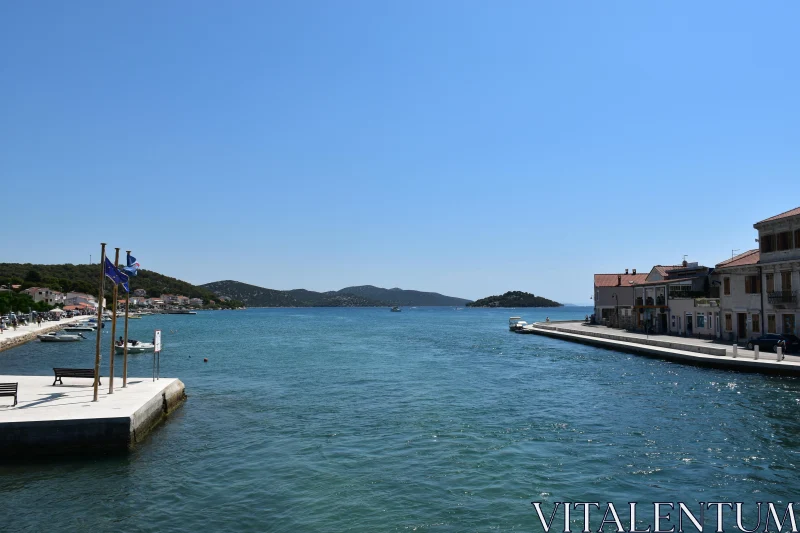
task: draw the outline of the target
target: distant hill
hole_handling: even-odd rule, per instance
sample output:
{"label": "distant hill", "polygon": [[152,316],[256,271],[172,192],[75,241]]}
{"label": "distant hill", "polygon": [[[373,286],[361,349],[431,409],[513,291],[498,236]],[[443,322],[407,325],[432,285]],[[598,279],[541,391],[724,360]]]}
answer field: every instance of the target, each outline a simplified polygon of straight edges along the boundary
{"label": "distant hill", "polygon": [[530,293],[519,291],[511,291],[499,296],[492,296],[484,298],[468,304],[469,307],[561,307],[562,304]]}
{"label": "distant hill", "polygon": [[407,306],[442,306],[465,305],[469,300],[444,296],[440,294],[398,289],[387,289],[370,286],[347,287],[338,291],[319,292],[300,289],[284,291],[265,288],[230,280],[206,283],[202,287],[219,295],[242,301],[249,307],[365,307],[402,305]]}
{"label": "distant hill", "polygon": [[[21,284],[23,289],[33,286],[46,287],[65,292],[83,292],[96,295],[99,289],[100,271],[100,264],[34,264],[0,263],[0,284]],[[136,277],[131,278],[131,290],[144,289],[149,297],[156,297],[166,293],[186,296],[190,298],[201,298],[206,302],[217,298],[212,291],[175,278],[164,275],[151,270],[140,269]],[[106,292],[109,296],[111,284],[106,282]]]}
{"label": "distant hill", "polygon": [[336,292],[343,293],[354,294],[368,299],[386,302],[392,305],[403,306],[463,306],[472,300],[447,296],[438,293],[430,292],[424,292],[413,290],[405,290],[398,288],[387,289],[377,287],[370,285],[358,286],[347,287]]}
{"label": "distant hill", "polygon": [[356,295],[334,292],[333,291],[324,293],[300,289],[285,291],[270,289],[231,280],[225,280],[205,284],[200,286],[216,294],[244,302],[247,307],[368,307],[389,305],[385,303],[367,299]]}

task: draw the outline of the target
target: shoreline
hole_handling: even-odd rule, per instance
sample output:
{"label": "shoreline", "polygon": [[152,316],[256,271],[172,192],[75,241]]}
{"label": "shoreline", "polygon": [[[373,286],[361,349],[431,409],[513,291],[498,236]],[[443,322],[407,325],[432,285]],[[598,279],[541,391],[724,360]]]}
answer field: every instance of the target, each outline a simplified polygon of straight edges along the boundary
{"label": "shoreline", "polygon": [[82,315],[77,317],[62,319],[57,322],[51,321],[43,322],[40,327],[35,324],[31,324],[27,326],[18,326],[16,330],[12,329],[5,329],[0,336],[0,352],[13,348],[37,339],[37,335],[44,334],[60,330],[67,326],[94,317],[91,315]]}

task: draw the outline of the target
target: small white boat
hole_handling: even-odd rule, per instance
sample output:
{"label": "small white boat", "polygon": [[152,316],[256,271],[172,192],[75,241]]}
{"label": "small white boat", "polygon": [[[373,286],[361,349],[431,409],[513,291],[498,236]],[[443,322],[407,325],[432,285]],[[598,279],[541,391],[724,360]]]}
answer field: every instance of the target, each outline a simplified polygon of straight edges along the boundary
{"label": "small white boat", "polygon": [[86,338],[79,334],[75,335],[56,335],[56,333],[50,333],[46,334],[38,335],[39,340],[43,342],[72,342],[77,341]]}
{"label": "small white boat", "polygon": [[528,323],[520,318],[522,317],[515,316],[509,318],[509,331],[515,331],[520,330],[524,327],[528,325]]}
{"label": "small white boat", "polygon": [[[144,353],[144,352],[153,351],[155,347],[153,343],[149,343],[134,341],[129,341],[127,346],[129,354]],[[124,354],[125,349],[124,345],[115,344],[115,354]]]}
{"label": "small white boat", "polygon": [[88,325],[77,324],[79,325],[69,326],[63,329],[63,331],[68,332],[92,332],[96,331],[96,328]]}

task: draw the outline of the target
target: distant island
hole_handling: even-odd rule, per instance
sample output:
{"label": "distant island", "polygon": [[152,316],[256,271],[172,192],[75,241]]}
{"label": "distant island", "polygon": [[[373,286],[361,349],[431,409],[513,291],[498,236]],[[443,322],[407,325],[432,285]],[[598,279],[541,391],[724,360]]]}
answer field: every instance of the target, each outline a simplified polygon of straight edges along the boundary
{"label": "distant island", "polygon": [[529,293],[520,291],[509,291],[502,295],[498,296],[491,296],[466,304],[467,307],[486,308],[515,307],[561,307],[563,304]]}
{"label": "distant island", "polygon": [[317,292],[303,289],[279,290],[266,288],[231,280],[223,280],[209,283],[199,286],[218,295],[244,302],[247,307],[371,307],[394,306],[463,306],[468,304],[471,300],[442,295],[438,293],[407,290],[396,288],[388,289],[368,285],[347,287],[337,291]]}

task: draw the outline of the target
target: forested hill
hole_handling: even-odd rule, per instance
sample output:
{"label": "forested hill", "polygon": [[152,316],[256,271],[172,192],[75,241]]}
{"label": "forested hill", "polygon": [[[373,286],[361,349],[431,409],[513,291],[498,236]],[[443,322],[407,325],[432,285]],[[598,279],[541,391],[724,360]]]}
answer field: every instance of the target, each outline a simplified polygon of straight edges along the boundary
{"label": "forested hill", "polygon": [[241,301],[249,307],[363,307],[386,306],[388,303],[368,299],[357,295],[330,291],[324,293],[300,289],[285,291],[265,288],[232,280],[225,280],[204,284],[202,287],[213,292],[218,295]]}
{"label": "forested hill", "polygon": [[[97,295],[100,277],[100,264],[58,264],[52,265],[8,263],[0,263],[0,285],[21,284],[23,289],[34,286],[45,287],[65,292],[73,291]],[[144,289],[149,297],[156,297],[162,294],[173,294],[201,298],[205,301],[215,299],[215,295],[209,290],[172,277],[166,276],[153,271],[140,269],[139,274],[131,279],[131,290]],[[110,282],[105,285],[110,289]]]}
{"label": "forested hill", "polygon": [[353,286],[342,289],[337,293],[344,293],[353,294],[374,300],[386,302],[392,305],[405,306],[464,306],[471,300],[448,296],[432,292],[424,292],[413,290],[405,290],[398,288],[387,289],[368,285],[362,286]]}
{"label": "forested hill", "polygon": [[240,300],[250,307],[326,307],[336,306],[349,307],[392,306],[396,305],[411,306],[456,306],[465,305],[468,300],[440,295],[442,294],[398,289],[387,289],[371,286],[348,287],[338,291],[320,292],[298,289],[285,291],[265,288],[230,280],[206,283],[202,287],[212,291],[216,294]]}
{"label": "forested hill", "polygon": [[561,307],[563,304],[529,293],[520,291],[511,291],[499,296],[489,296],[466,305],[470,307]]}

